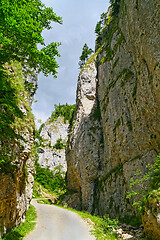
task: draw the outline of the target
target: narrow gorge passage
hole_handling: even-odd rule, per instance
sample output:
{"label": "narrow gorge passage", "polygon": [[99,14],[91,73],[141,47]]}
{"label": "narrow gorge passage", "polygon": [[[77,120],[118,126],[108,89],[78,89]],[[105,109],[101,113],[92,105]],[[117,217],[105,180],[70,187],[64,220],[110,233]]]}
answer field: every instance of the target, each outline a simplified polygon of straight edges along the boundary
{"label": "narrow gorge passage", "polygon": [[36,208],[37,214],[37,223],[36,227],[28,236],[23,239],[26,240],[95,240],[94,236],[91,235],[87,226],[80,217],[76,214],[70,211],[51,205],[40,204],[35,201],[37,200],[33,200],[32,203]]}

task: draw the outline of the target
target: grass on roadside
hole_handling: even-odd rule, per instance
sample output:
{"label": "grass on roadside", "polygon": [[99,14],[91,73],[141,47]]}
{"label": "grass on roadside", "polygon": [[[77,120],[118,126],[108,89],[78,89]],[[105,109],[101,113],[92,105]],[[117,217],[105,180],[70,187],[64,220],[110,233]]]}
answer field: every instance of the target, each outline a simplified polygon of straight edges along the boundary
{"label": "grass on roadside", "polygon": [[[57,205],[58,207],[66,209],[74,212],[78,214],[84,219],[85,219],[89,218],[94,224],[94,230],[92,230],[92,234],[96,237],[97,240],[117,240],[119,239],[113,229],[117,229],[118,227],[117,225],[118,221],[114,219],[113,220],[106,216],[102,217],[94,216],[87,212],[83,212],[75,210],[71,208],[64,207]],[[44,188],[42,185],[35,181],[33,191],[33,195],[38,199],[37,202],[39,203],[48,204],[52,204],[52,202],[50,201],[57,194]],[[49,197],[51,199],[45,199],[45,197]]]}
{"label": "grass on roadside", "polygon": [[63,208],[67,210],[69,210],[76,213],[82,217],[84,219],[85,219],[89,218],[94,224],[94,228],[91,232],[96,238],[98,240],[118,240],[120,239],[117,235],[113,230],[114,229],[118,229],[118,224],[117,226],[118,220],[114,219],[111,219],[107,216],[102,217],[96,216],[94,216],[87,212],[83,212],[75,210],[71,208],[64,207],[58,206],[59,207]]}
{"label": "grass on roadside", "polygon": [[2,240],[20,240],[24,238],[29,232],[33,230],[36,224],[35,220],[37,217],[36,210],[35,212],[35,207],[32,205],[30,205],[30,207],[27,212],[26,217],[26,218],[25,222],[20,224],[16,229],[16,227],[14,228],[9,232],[2,237]]}

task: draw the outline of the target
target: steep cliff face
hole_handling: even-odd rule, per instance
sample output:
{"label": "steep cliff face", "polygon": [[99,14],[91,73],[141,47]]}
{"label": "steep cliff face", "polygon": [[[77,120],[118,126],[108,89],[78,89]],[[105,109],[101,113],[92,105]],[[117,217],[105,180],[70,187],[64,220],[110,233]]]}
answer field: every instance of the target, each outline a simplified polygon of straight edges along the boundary
{"label": "steep cliff face", "polygon": [[[50,170],[55,170],[53,169],[57,166],[62,165],[62,170],[66,172],[67,168],[67,166],[65,154],[65,147],[67,140],[68,132],[68,128],[69,124],[67,120],[65,124],[64,122],[64,118],[63,116],[59,116],[56,120],[50,122],[50,120],[46,121],[40,133],[41,138],[42,136],[43,141],[42,146],[39,147],[38,156],[39,154],[39,161],[38,159],[39,164],[43,167],[49,167]],[[63,146],[58,145],[63,143]],[[60,142],[59,143],[59,144],[56,143]]]}
{"label": "steep cliff face", "polygon": [[67,159],[67,171],[68,187],[73,190],[77,192],[69,201],[69,204],[79,209],[84,209],[90,212],[95,208],[97,203],[95,197],[97,195],[98,179],[98,173],[101,168],[101,164],[103,157],[103,137],[100,120],[101,119],[101,115],[99,107],[99,102],[97,98],[97,71],[95,63],[96,54],[90,60],[83,68],[79,76],[77,90],[76,109],[73,120],[72,126],[70,126],[71,130],[69,140],[69,144],[66,155]]}
{"label": "steep cliff face", "polygon": [[[104,163],[100,179],[103,190],[100,193],[100,202],[109,204],[101,204],[100,213],[108,212],[112,215],[124,215],[128,213],[132,214],[132,209],[130,203],[126,199],[126,194],[128,190],[130,180],[138,168],[144,172],[147,164],[152,162],[160,151],[159,120],[160,111],[159,84],[159,45],[160,43],[158,33],[158,1],[126,1],[122,2],[120,16],[108,29],[104,30],[104,37],[107,36],[107,41],[102,40],[103,47],[101,52],[98,57],[99,62],[98,71],[98,78],[99,82],[98,93],[100,103],[102,119],[102,125],[104,136]],[[112,56],[106,56],[110,50]]]}
{"label": "steep cliff face", "polygon": [[[34,129],[34,121],[32,115],[30,111],[30,105],[31,101],[28,90],[25,87],[25,83],[27,83],[27,79],[24,78],[20,64],[16,63],[12,63],[14,64],[4,66],[5,70],[9,74],[6,80],[10,85],[10,90],[8,95],[7,87],[3,89],[4,86],[2,84],[2,89],[4,91],[5,101],[5,108],[1,97],[1,105],[0,112],[2,117],[6,110],[9,113],[6,117],[6,123],[9,118],[10,125],[4,126],[4,130],[8,131],[8,135],[5,136],[1,135],[0,142],[0,157],[1,155],[0,164],[0,230],[0,234],[2,234],[13,227],[18,225],[22,221],[25,219],[25,215],[30,203],[32,196],[32,190],[34,178],[33,179],[34,163],[33,165],[31,150],[34,139],[33,133]],[[12,109],[11,107],[18,112],[19,111],[14,102],[16,99],[19,106],[24,116],[18,117],[12,115],[13,121],[9,114]],[[36,86],[36,75],[35,74],[28,76],[28,78],[32,86]],[[9,103],[7,100],[7,96],[9,96]],[[14,94],[10,91],[14,89]],[[18,135],[14,135],[15,132]],[[13,135],[11,138],[11,133]],[[7,110],[9,107],[9,111]]]}
{"label": "steep cliff face", "polygon": [[[106,213],[112,216],[118,216],[122,217],[135,214],[131,200],[127,200],[126,197],[129,187],[130,180],[138,169],[145,173],[146,171],[146,165],[153,162],[160,149],[160,137],[159,132],[160,126],[159,119],[160,115],[159,78],[160,73],[159,66],[159,48],[160,44],[159,31],[159,1],[125,0],[120,2],[120,8],[118,16],[113,16],[109,18],[98,40],[99,48],[97,52],[96,67],[93,62],[89,62],[82,70],[79,77],[77,89],[77,110],[75,114],[71,135],[69,141],[69,146],[67,154],[68,175],[68,188],[78,191],[78,196],[71,205],[77,206],[85,210],[98,212],[103,215]],[[92,116],[96,105],[100,107],[101,120],[95,121]],[[97,90],[96,87],[96,76],[97,78]],[[102,142],[104,143],[103,150],[102,149]]]}

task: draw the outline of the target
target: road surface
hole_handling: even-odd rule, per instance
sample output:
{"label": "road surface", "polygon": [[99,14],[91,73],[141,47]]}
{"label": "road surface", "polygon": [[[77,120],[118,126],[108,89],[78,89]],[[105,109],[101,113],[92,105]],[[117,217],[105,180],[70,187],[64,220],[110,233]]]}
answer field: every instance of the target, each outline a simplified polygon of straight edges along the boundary
{"label": "road surface", "polygon": [[35,229],[28,235],[23,239],[26,240],[95,240],[94,236],[89,233],[89,231],[88,227],[78,215],[72,212],[52,205],[40,204],[35,201],[37,200],[33,200],[32,203],[36,208],[37,214],[37,223]]}

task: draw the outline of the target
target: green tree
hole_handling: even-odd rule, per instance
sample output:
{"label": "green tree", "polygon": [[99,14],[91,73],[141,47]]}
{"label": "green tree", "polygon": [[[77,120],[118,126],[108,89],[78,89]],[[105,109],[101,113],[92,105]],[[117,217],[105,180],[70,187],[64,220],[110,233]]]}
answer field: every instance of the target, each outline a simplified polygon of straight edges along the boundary
{"label": "green tree", "polygon": [[64,190],[66,186],[65,177],[65,172],[62,170],[63,166],[61,165],[56,166],[53,171],[48,168],[42,168],[36,159],[35,164],[35,169],[36,171],[35,180],[43,186],[44,188],[49,189],[52,191],[59,192],[59,190]]}
{"label": "green tree", "polygon": [[[1,0],[0,5],[0,63],[1,65],[12,60],[16,60],[22,64],[27,69],[32,68],[39,72],[42,71],[46,76],[49,74],[56,76],[58,65],[56,61],[55,56],[60,56],[57,48],[60,44],[53,42],[46,46],[43,38],[41,34],[44,29],[51,29],[51,21],[62,23],[62,19],[54,13],[52,8],[46,6],[39,0]],[[37,44],[44,46],[39,50]]]}
{"label": "green tree", "polygon": [[117,16],[119,12],[120,8],[120,4],[121,0],[110,0],[110,3],[112,7],[111,14],[113,16]]}
{"label": "green tree", "polygon": [[70,105],[66,103],[65,105],[56,105],[56,104],[54,105],[55,109],[52,113],[50,118],[49,119],[50,122],[52,122],[56,120],[59,116],[63,116],[64,118],[64,123],[68,120],[69,122],[72,117],[73,112],[75,111],[75,106],[77,105],[73,104],[75,105]]}
{"label": "green tree", "polygon": [[80,59],[79,64],[80,69],[82,69],[83,65],[85,64],[89,57],[94,51],[90,48],[89,48],[87,44],[85,43],[82,50],[82,53],[79,59]]}
{"label": "green tree", "polygon": [[[22,71],[22,67],[27,70],[24,72],[32,72],[32,70],[41,71],[46,75],[50,74],[56,76],[58,66],[55,57],[59,55],[57,47],[58,47],[59,43],[52,43],[46,46],[41,32],[45,29],[51,29],[51,21],[62,23],[62,19],[55,14],[52,8],[45,7],[40,0],[1,0],[0,3],[0,146],[0,170],[6,172],[8,171],[13,172],[12,166],[14,165],[15,157],[14,153],[16,148],[23,148],[23,143],[18,139],[24,140],[21,133],[23,132],[25,127],[29,129],[28,121],[33,122],[31,115],[29,106],[26,100],[28,96],[25,90]],[[27,114],[25,117],[19,106],[24,104]],[[28,90],[32,86],[28,85]],[[41,45],[41,49],[37,45]]]}
{"label": "green tree", "polygon": [[102,13],[100,18],[100,22],[99,20],[96,26],[95,31],[95,32],[97,36],[100,36],[102,30],[106,22],[106,14],[104,13]]}

